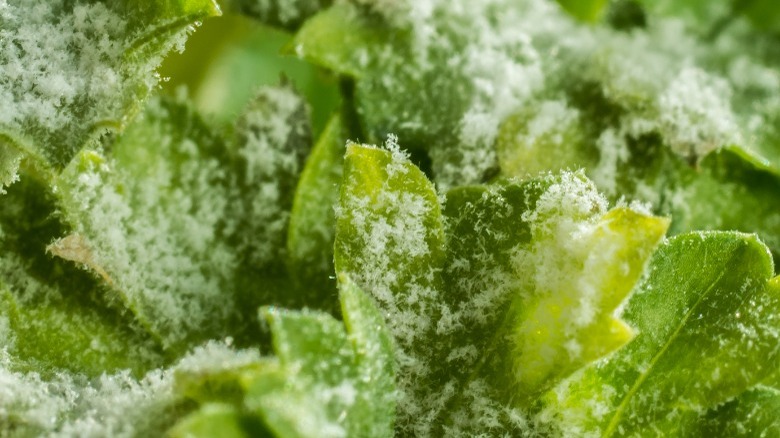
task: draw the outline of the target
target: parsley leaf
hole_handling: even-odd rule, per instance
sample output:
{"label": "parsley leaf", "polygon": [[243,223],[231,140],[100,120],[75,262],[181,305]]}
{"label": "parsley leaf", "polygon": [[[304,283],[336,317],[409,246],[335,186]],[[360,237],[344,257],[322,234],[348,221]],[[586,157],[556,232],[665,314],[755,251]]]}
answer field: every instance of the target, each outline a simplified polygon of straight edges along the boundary
{"label": "parsley leaf", "polygon": [[729,232],[685,233],[663,244],[653,258],[646,277],[629,300],[622,317],[639,331],[632,342],[612,355],[591,365],[563,383],[547,396],[548,408],[561,433],[598,433],[604,436],[623,436],[652,428],[660,432],[676,430],[676,421],[731,400],[777,370],[780,358],[776,348],[780,324],[776,309],[780,302],[780,293],[768,250],[755,236]]}

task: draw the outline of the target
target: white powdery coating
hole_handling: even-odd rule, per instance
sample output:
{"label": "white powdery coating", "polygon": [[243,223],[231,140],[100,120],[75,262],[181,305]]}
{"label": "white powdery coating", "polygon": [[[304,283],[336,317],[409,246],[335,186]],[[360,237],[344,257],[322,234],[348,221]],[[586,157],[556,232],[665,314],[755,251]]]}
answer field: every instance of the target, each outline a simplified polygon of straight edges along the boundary
{"label": "white powdery coating", "polygon": [[276,19],[281,25],[290,25],[294,23],[299,22],[320,9],[321,5],[319,0],[246,0],[242,2],[242,7],[250,13],[259,17],[264,20]]}
{"label": "white powdery coating", "polygon": [[19,151],[3,144],[0,138],[0,195],[6,194],[4,188],[19,180],[18,170],[22,157],[22,153]]}
{"label": "white powdery coating", "polygon": [[27,373],[11,371],[11,361],[5,352],[0,351],[0,425],[0,435],[14,434],[14,427],[19,427],[16,433],[53,437],[132,437],[143,431],[146,425],[162,417],[162,409],[173,403],[172,380],[168,373],[154,371],[138,382],[126,372],[113,375],[104,375],[92,383],[79,376],[60,373],[46,380],[34,372]]}
{"label": "white powdery coating", "polygon": [[[578,332],[593,323],[598,311],[605,274],[603,267],[604,261],[615,260],[615,251],[621,248],[622,242],[597,235],[601,228],[597,221],[607,210],[607,201],[581,173],[563,172],[537,200],[536,208],[523,214],[523,220],[531,225],[532,243],[529,248],[520,247],[514,257],[518,274],[524,273],[528,281],[525,292],[530,299],[554,299],[566,307],[560,310],[561,316],[550,314],[548,306],[544,305],[529,309],[531,313],[526,321],[517,329],[521,339],[545,322],[554,327],[564,325],[559,339],[553,339],[554,344],[564,346],[574,360],[579,356],[580,348],[577,338]],[[540,351],[538,360],[548,366],[558,358],[558,350],[554,348]]]}
{"label": "white powdery coating", "polygon": [[[430,348],[424,345],[435,332],[437,323],[435,317],[437,312],[447,312],[447,305],[435,285],[441,269],[431,264],[436,248],[431,248],[429,241],[432,237],[426,219],[438,216],[438,203],[432,204],[431,199],[402,187],[391,187],[387,184],[370,197],[353,196],[343,197],[338,215],[350,214],[353,238],[360,242],[348,256],[351,260],[359,260],[361,269],[351,274],[355,281],[372,294],[397,345],[395,357],[399,371],[399,405],[402,427],[432,426],[419,421],[421,415],[436,414],[414,392],[425,393],[432,367],[429,363]],[[396,184],[405,179],[407,173],[415,171],[404,152],[400,149],[394,136],[390,136],[385,146],[393,158],[386,168],[387,180]]]}
{"label": "white powdery coating", "polygon": [[[260,105],[245,112],[238,126],[240,142],[238,151],[248,187],[252,190],[251,201],[243,213],[249,220],[249,229],[237,230],[250,254],[251,263],[259,267],[279,257],[278,249],[284,247],[291,206],[292,188],[286,186],[297,180],[302,169],[306,150],[300,146],[307,146],[309,128],[305,104],[300,97],[289,88],[277,87],[264,87],[258,96]],[[235,198],[247,197],[248,193],[234,193]]]}
{"label": "white powdery coating", "polygon": [[[398,279],[399,270],[396,265],[402,260],[408,261],[427,256],[431,252],[425,241],[428,231],[423,222],[423,218],[430,214],[427,200],[416,193],[383,191],[375,199],[352,197],[343,206],[353,214],[353,223],[358,234],[358,239],[365,243],[361,248],[360,254],[350,254],[362,264],[373,268],[359,273],[358,280],[380,303],[389,314],[386,319],[391,331],[402,346],[407,348],[414,344],[429,329],[433,323],[424,310],[425,303],[438,295],[437,291],[428,286],[435,273],[412,274],[412,279]],[[386,214],[396,220],[389,222],[382,218],[375,222],[360,213],[378,204],[386,208]],[[404,297],[400,302],[392,291],[404,289]],[[415,310],[417,304],[424,308]]]}
{"label": "white powdery coating", "polygon": [[684,68],[672,81],[664,92],[660,95],[658,103],[659,119],[662,134],[676,152],[684,156],[701,157],[711,150],[731,144],[741,144],[741,138],[730,103],[731,89],[726,81],[708,74],[698,68]]}
{"label": "white powdery coating", "polygon": [[496,401],[496,397],[492,394],[494,390],[488,383],[480,379],[474,379],[468,383],[467,387],[462,389],[465,399],[463,404],[458,407],[452,415],[452,424],[444,427],[445,435],[450,436],[478,436],[482,437],[497,436],[524,436],[529,434],[529,425],[530,421],[526,414],[518,409],[506,406]]}
{"label": "white powdery coating", "polygon": [[[442,108],[439,120],[431,120],[428,107],[405,107],[398,102],[393,102],[396,114],[386,115],[389,128],[396,131],[406,129],[418,132],[428,129],[442,130],[444,138],[421,146],[429,149],[437,185],[443,189],[463,184],[480,182],[489,170],[495,168],[497,159],[493,147],[501,122],[535,94],[543,89],[544,81],[541,59],[524,27],[516,24],[522,21],[524,10],[511,6],[507,0],[492,0],[481,2],[465,0],[406,0],[397,2],[382,0],[359,0],[361,4],[384,16],[389,23],[410,36],[409,55],[386,50],[372,55],[374,64],[381,67],[381,72],[366,80],[373,81],[375,87],[392,96],[423,92],[432,95],[451,93],[457,96],[452,108]],[[414,81],[428,81],[422,85]],[[354,57],[359,65],[360,56]]]}
{"label": "white powdery coating", "polygon": [[67,9],[64,0],[47,1],[23,0],[18,2],[0,4],[0,69],[4,72],[0,77],[0,96],[6,97],[0,101],[0,126],[10,126],[14,131],[23,132],[25,123],[32,121],[51,131],[61,130],[73,121],[69,106],[78,102],[88,121],[93,121],[102,113],[114,111],[118,95],[124,85],[114,67],[118,65],[122,52],[122,43],[125,37],[125,20],[101,3],[91,4],[78,3]]}
{"label": "white powdery coating", "polygon": [[610,128],[602,132],[596,142],[600,155],[598,164],[589,171],[589,175],[602,191],[609,195],[615,196],[619,190],[617,178],[618,171],[623,164],[629,160],[630,156],[630,151],[624,134],[615,130]]}
{"label": "white powdery coating", "polygon": [[81,219],[77,221],[76,233],[86,237],[94,253],[94,262],[111,276],[110,283],[125,295],[130,307],[138,314],[142,324],[149,325],[168,345],[181,341],[188,333],[199,332],[211,322],[225,321],[234,309],[229,285],[237,263],[235,254],[217,235],[228,201],[226,190],[214,182],[225,179],[225,168],[217,159],[201,157],[194,140],[186,138],[176,145],[171,138],[159,138],[159,147],[174,149],[182,156],[178,174],[179,182],[174,184],[174,164],[162,158],[149,163],[148,173],[142,177],[127,173],[110,162],[84,171],[73,184],[71,199],[80,204],[78,208]]}
{"label": "white powdery coating", "polygon": [[213,342],[196,349],[171,368],[152,370],[139,380],[125,371],[109,375],[105,374],[91,381],[79,375],[59,373],[45,379],[36,373],[13,371],[13,361],[4,349],[0,349],[0,435],[5,436],[8,432],[5,427],[21,426],[22,437],[26,432],[34,435],[52,437],[132,437],[156,435],[165,430],[178,418],[177,407],[182,400],[175,392],[174,375],[178,372],[208,372],[230,368],[253,362],[260,357],[259,352],[252,350],[233,350],[224,345]]}
{"label": "white powdery coating", "polygon": [[12,371],[11,365],[12,361],[4,347],[0,352],[0,435],[7,436],[14,431],[15,423],[23,425],[30,433],[39,434],[44,431],[53,429],[56,425],[59,417],[75,406],[78,393],[72,387],[72,383],[69,378],[58,377],[62,382],[46,382],[36,373],[24,373]]}
{"label": "white powdery coating", "polygon": [[[475,20],[474,28],[468,31],[477,37],[471,39],[463,52],[462,71],[474,90],[472,100],[460,123],[459,130],[462,158],[460,166],[448,166],[441,170],[442,174],[437,176],[444,182],[451,181],[450,186],[457,181],[478,181],[496,159],[493,147],[501,123],[544,86],[544,76],[540,57],[532,45],[531,37],[514,24],[517,17],[513,14],[501,15],[497,25],[486,20]],[[466,11],[466,13],[474,13],[479,11]]]}
{"label": "white powdery coating", "polygon": [[543,139],[559,147],[564,147],[565,135],[567,131],[578,122],[580,115],[578,110],[569,106],[564,100],[546,100],[539,103],[538,110],[534,116],[528,123],[526,132],[519,134],[517,139],[518,143],[529,147],[533,145],[538,141]]}
{"label": "white powdery coating", "polygon": [[134,379],[127,371],[112,375],[103,375],[97,381],[81,386],[76,384],[74,390],[79,396],[76,405],[66,415],[63,424],[47,435],[53,437],[92,437],[97,438],[110,436],[115,437],[133,437],[154,431],[156,422],[165,423],[166,415],[171,415],[165,411],[172,408],[177,399],[173,391],[173,376],[169,371],[156,370],[149,373],[140,380]]}
{"label": "white powdery coating", "polygon": [[12,3],[4,2],[0,4],[0,82],[0,130],[44,158],[61,164],[88,141],[91,132],[107,124],[125,124],[129,107],[157,84],[158,78],[154,71],[169,48],[183,49],[183,43],[192,26],[165,37],[165,46],[157,53],[147,53],[142,60],[135,56],[130,62],[126,57],[127,50],[156,23],[150,23],[148,28],[128,29],[127,19],[109,5],[97,2],[54,0],[50,1],[20,0]]}
{"label": "white powdery coating", "polygon": [[228,370],[238,368],[258,362],[261,357],[259,351],[255,350],[236,350],[230,346],[230,338],[224,342],[216,341],[209,341],[205,344],[196,348],[190,353],[181,359],[176,366],[176,370],[186,373],[197,374],[208,371]]}

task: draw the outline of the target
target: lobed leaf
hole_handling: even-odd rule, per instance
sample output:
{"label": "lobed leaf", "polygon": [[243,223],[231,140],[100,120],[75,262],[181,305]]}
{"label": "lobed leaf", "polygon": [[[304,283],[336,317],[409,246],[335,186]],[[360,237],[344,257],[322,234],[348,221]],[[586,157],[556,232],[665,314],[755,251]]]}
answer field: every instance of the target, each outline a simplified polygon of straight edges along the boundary
{"label": "lobed leaf", "polygon": [[623,208],[606,213],[606,201],[582,175],[570,174],[527,182],[509,182],[490,187],[466,187],[449,191],[443,211],[429,181],[391,142],[388,150],[356,145],[348,145],[336,237],[336,270],[349,273],[367,290],[381,309],[400,350],[396,360],[401,371],[400,428],[405,433],[428,435],[524,430],[528,406],[533,397],[578,368],[624,345],[632,336],[631,329],[611,315],[639,277],[646,261],[665,231],[669,221]]}
{"label": "lobed leaf", "polygon": [[639,331],[635,340],[610,357],[595,363],[562,384],[546,398],[561,433],[598,433],[604,436],[634,435],[644,430],[669,431],[694,412],[701,412],[734,398],[777,369],[780,359],[776,347],[779,334],[776,307],[780,304],[776,281],[770,279],[774,272],[768,250],[755,236],[725,232],[682,234],[665,243],[653,257],[649,272],[629,301],[622,317]]}

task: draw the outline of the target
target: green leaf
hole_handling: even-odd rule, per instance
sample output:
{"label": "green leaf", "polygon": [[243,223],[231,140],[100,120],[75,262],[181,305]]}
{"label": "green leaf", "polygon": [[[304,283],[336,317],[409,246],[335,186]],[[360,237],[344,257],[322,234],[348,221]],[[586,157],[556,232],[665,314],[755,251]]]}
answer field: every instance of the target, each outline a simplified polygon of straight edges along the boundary
{"label": "green leaf", "polygon": [[[87,0],[73,1],[28,1],[24,5],[3,3],[0,7],[0,26],[6,34],[0,41],[0,67],[4,72],[0,82],[0,95],[4,96],[0,108],[0,148],[4,157],[9,149],[20,151],[44,169],[61,170],[85,145],[105,132],[108,127],[120,131],[142,106],[143,101],[157,83],[154,71],[166,53],[174,48],[182,48],[188,32],[193,31],[193,24],[210,16],[219,15],[219,8],[213,0],[170,0],[158,2],[103,2]],[[4,159],[0,167],[5,172],[9,162]]]}
{"label": "green leaf", "polygon": [[667,228],[669,221],[622,208],[606,212],[606,201],[581,174],[570,174],[522,183],[510,182],[490,187],[467,187],[449,191],[443,214],[431,182],[391,143],[390,150],[348,145],[335,243],[337,272],[348,272],[377,302],[399,347],[400,387],[403,392],[399,412],[401,429],[418,435],[448,433],[473,434],[483,430],[512,431],[521,426],[519,420],[533,397],[576,369],[626,344],[633,332],[612,314],[639,277],[647,259]]}
{"label": "green leaf", "polygon": [[[503,174],[515,177],[534,177],[541,173],[562,169],[573,169],[581,167],[590,168],[598,164],[598,151],[588,147],[588,132],[578,111],[568,107],[566,103],[561,101],[547,101],[532,109],[526,109],[510,116],[503,122],[496,143],[496,150],[499,164]],[[540,130],[540,126],[553,125],[552,129]]]}
{"label": "green leaf", "polygon": [[166,348],[182,351],[197,341],[231,335],[239,336],[252,325],[252,311],[261,303],[284,303],[298,299],[295,295],[285,296],[268,279],[258,287],[257,278],[278,278],[279,283],[287,282],[284,261],[286,227],[294,189],[310,139],[306,106],[289,88],[262,88],[236,125],[231,143],[213,131],[187,104],[166,100],[152,100],[143,116],[120,136],[107,152],[83,151],[57,181],[63,214],[74,230],[52,247],[54,254],[87,267],[105,281],[150,332],[160,339]]}
{"label": "green leaf", "polygon": [[[446,208],[450,252],[446,280],[454,320],[461,326],[439,338],[448,340],[450,350],[472,349],[474,357],[450,357],[447,369],[459,388],[490,388],[482,398],[474,397],[473,389],[463,391],[450,402],[448,415],[453,429],[475,433],[483,428],[484,414],[469,407],[475,403],[485,404],[486,398],[504,409],[525,409],[535,396],[575,370],[621,347],[633,337],[633,330],[613,315],[616,308],[638,280],[647,260],[668,226],[668,221],[622,207],[606,212],[604,201],[582,175],[564,174],[559,177],[503,184],[495,187],[456,189],[448,193]],[[518,427],[509,416],[500,419],[508,431]]]}
{"label": "green leaf", "polygon": [[607,0],[589,0],[585,1],[573,0],[557,0],[560,5],[569,13],[576,18],[585,22],[596,22],[602,16],[604,9],[607,4]]}
{"label": "green leaf", "polygon": [[[693,164],[671,149],[658,132],[635,136],[627,134],[619,135],[612,128],[600,125],[616,117],[621,113],[601,96],[578,96],[582,101],[575,106],[556,100],[544,102],[535,113],[521,112],[509,118],[503,126],[496,145],[502,172],[506,176],[529,177],[541,172],[583,167],[599,188],[616,200],[624,197],[648,202],[656,213],[672,217],[670,232],[676,234],[697,230],[736,230],[749,233],[758,233],[775,254],[780,253],[780,230],[777,226],[780,215],[777,211],[780,204],[780,180],[773,164],[738,146],[726,146],[706,153]],[[592,108],[580,108],[587,101]],[[599,141],[588,140],[601,135]]]}
{"label": "green leaf", "polygon": [[346,138],[341,117],[337,115],[332,117],[325,130],[317,142],[308,158],[297,187],[290,217],[287,241],[288,269],[292,277],[297,280],[302,291],[313,289],[321,298],[333,296],[329,293],[323,293],[322,290],[335,290],[335,281],[332,287],[322,286],[329,284],[329,278],[334,274],[333,255],[333,248],[336,221],[334,209],[338,201],[343,167]]}
{"label": "green leaf", "polygon": [[289,46],[300,57],[314,64],[319,65],[340,73],[355,77],[359,77],[366,73],[372,50],[387,40],[382,34],[389,29],[379,18],[362,15],[352,6],[342,2],[326,9],[305,22]]}
{"label": "green leaf", "polygon": [[278,437],[336,436],[392,436],[395,416],[395,391],[392,342],[380,315],[367,296],[346,275],[339,278],[344,325],[327,315],[308,311],[292,312],[271,308],[261,310],[274,335],[274,349],[278,358],[278,365],[246,379],[247,392],[245,405],[249,411],[260,415],[264,423]]}
{"label": "green leaf", "polygon": [[[538,228],[540,224],[531,222],[533,238],[531,251],[526,260],[520,261],[522,271],[534,273],[534,279],[528,287],[533,292],[522,298],[520,318],[514,332],[516,347],[515,372],[519,377],[521,394],[532,394],[585,365],[621,347],[633,338],[634,332],[626,323],[613,315],[615,310],[627,296],[642,273],[646,262],[668,227],[668,221],[636,212],[626,208],[617,208],[592,219],[571,223],[569,218],[543,218],[545,230]],[[553,214],[566,214],[565,200],[558,199],[564,208]],[[580,229],[561,231],[575,224]],[[537,212],[545,206],[537,204]],[[562,185],[565,190],[572,186]]]}
{"label": "green leaf", "polygon": [[432,183],[393,145],[393,152],[369,146],[349,144],[347,148],[337,218],[335,246],[335,264],[337,272],[347,274],[375,299],[398,346],[398,363],[404,364],[398,385],[406,391],[426,394],[433,390],[425,363],[430,356],[443,353],[441,347],[420,341],[436,338],[436,321],[444,298],[440,273],[445,261],[444,229],[439,202]]}
{"label": "green leaf", "polygon": [[14,370],[35,371],[47,376],[65,370],[93,377],[129,368],[136,376],[165,363],[166,359],[156,341],[144,333],[131,318],[102,297],[104,291],[90,275],[67,262],[47,255],[47,244],[67,228],[55,217],[55,201],[44,185],[37,181],[34,174],[25,173],[23,181],[11,187],[3,198],[0,221],[0,319],[3,333],[0,345],[12,357]]}
{"label": "green leaf", "polygon": [[765,167],[745,156],[739,148],[727,148],[712,153],[703,159],[698,170],[682,168],[675,179],[673,172],[669,172],[668,192],[667,199],[662,208],[675,218],[671,228],[672,233],[680,233],[695,230],[738,230],[744,232],[757,233],[774,254],[780,254],[780,229],[777,225],[780,220],[780,175],[773,171],[768,171]]}
{"label": "green leaf", "polygon": [[160,68],[160,75],[171,79],[161,84],[164,93],[175,96],[184,86],[188,90],[190,99],[197,110],[207,118],[231,125],[255,95],[258,88],[279,85],[280,77],[285,78],[307,102],[311,108],[313,134],[317,136],[322,132],[331,115],[338,107],[340,99],[337,78],[312,65],[283,53],[285,45],[289,44],[293,36],[281,30],[264,26],[246,16],[229,14],[219,19],[206,21],[187,41],[187,50],[181,54],[174,54],[168,57]]}
{"label": "green leaf", "polygon": [[554,418],[561,433],[597,433],[603,436],[630,435],[655,428],[671,431],[677,421],[730,400],[778,369],[780,355],[777,351],[780,297],[777,279],[770,279],[774,271],[768,249],[754,236],[736,233],[686,233],[664,244],[654,256],[647,276],[630,299],[622,317],[639,331],[631,343],[613,355],[590,366],[563,383],[547,396],[547,418]]}
{"label": "green leaf", "polygon": [[[380,143],[389,132],[398,135],[410,150],[422,151],[430,157],[436,183],[444,187],[482,182],[496,170],[496,158],[492,146],[502,120],[531,97],[543,80],[537,55],[530,42],[518,36],[507,24],[526,15],[524,8],[506,3],[500,20],[492,20],[493,6],[478,2],[464,2],[457,7],[442,3],[433,4],[430,8],[420,7],[417,3],[403,1],[362,6],[340,3],[316,15],[301,28],[292,45],[297,53],[306,60],[355,78],[355,108],[369,142]],[[476,60],[478,54],[489,54],[487,63]]]}
{"label": "green leaf", "polygon": [[243,206],[242,215],[245,221],[240,232],[247,262],[250,266],[261,267],[273,264],[283,266],[289,217],[295,190],[307,156],[312,146],[310,119],[308,105],[289,87],[266,87],[259,92],[246,108],[236,124],[232,151],[236,156],[238,185]]}
{"label": "green leaf", "polygon": [[181,348],[191,340],[226,334],[226,323],[235,317],[236,308],[232,285],[238,264],[236,251],[219,230],[229,226],[223,214],[229,207],[230,176],[224,170],[227,152],[222,139],[216,135],[185,105],[158,100],[150,102],[146,112],[112,145],[111,155],[86,150],[58,178],[59,194],[65,218],[74,227],[71,233],[53,245],[55,255],[84,266],[97,274],[120,298],[146,328],[167,346]]}
{"label": "green leaf", "polygon": [[755,436],[775,436],[780,434],[780,424],[776,421],[780,416],[780,392],[775,388],[760,385],[747,391],[731,401],[707,413],[701,421],[702,436],[744,436],[748,435]]}

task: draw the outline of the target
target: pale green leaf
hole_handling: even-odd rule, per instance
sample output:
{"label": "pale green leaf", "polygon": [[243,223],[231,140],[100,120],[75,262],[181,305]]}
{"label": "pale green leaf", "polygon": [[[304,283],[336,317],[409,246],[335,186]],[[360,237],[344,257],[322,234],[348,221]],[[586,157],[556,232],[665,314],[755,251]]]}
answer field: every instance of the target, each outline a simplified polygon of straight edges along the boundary
{"label": "pale green leaf", "polygon": [[210,403],[205,405],[195,412],[185,417],[174,426],[166,435],[172,438],[209,438],[217,436],[227,438],[248,438],[251,436],[241,423],[245,420],[237,409],[231,405],[227,404]]}
{"label": "pale green leaf", "polygon": [[652,429],[661,434],[675,430],[677,422],[688,418],[691,412],[700,412],[730,400],[778,369],[780,358],[776,347],[780,333],[780,322],[777,309],[780,304],[780,291],[777,280],[770,280],[773,274],[772,261],[767,249],[755,236],[724,232],[683,234],[665,243],[653,257],[649,272],[630,299],[622,317],[638,331],[637,338],[613,355],[590,366],[563,383],[547,396],[547,414],[562,434],[579,433],[597,433],[603,436],[633,436]]}
{"label": "pale green leaf", "polygon": [[390,29],[379,18],[366,16],[350,5],[342,3],[333,6],[317,14],[305,22],[291,43],[291,48],[300,57],[310,62],[353,77],[359,77],[366,73],[369,65],[372,49],[383,43],[385,39],[381,33]]}

